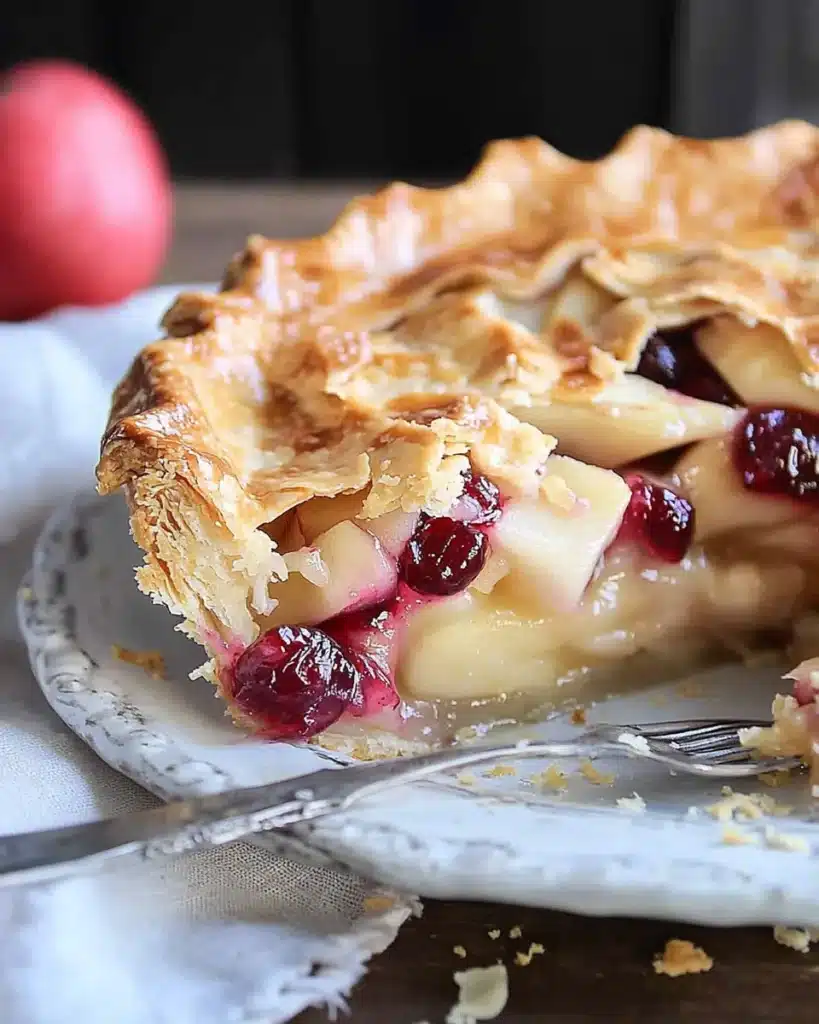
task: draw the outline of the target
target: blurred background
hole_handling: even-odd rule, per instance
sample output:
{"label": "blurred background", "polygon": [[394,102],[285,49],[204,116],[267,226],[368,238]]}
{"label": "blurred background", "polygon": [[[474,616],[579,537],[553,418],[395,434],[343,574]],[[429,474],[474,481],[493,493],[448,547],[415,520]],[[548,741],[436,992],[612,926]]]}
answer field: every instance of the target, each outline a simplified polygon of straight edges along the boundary
{"label": "blurred background", "polygon": [[211,9],[191,0],[147,0],[128,2],[29,0],[4,11],[0,33],[0,61],[4,67],[30,57],[66,57],[82,62],[112,78],[141,104],[156,126],[176,179],[447,179],[464,174],[485,141],[495,137],[536,133],[576,157],[594,157],[608,150],[626,128],[640,121],[695,135],[736,133],[787,114],[816,120],[819,95],[819,1],[807,0],[479,0],[248,0]]}

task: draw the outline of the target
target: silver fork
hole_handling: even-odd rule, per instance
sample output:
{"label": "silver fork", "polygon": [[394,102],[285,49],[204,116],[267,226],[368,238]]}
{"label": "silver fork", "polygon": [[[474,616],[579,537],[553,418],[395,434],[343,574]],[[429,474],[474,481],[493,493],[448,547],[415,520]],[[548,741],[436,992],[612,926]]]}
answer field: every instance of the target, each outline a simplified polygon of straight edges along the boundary
{"label": "silver fork", "polygon": [[632,756],[653,760],[675,771],[718,779],[741,778],[793,767],[801,762],[793,757],[757,758],[739,743],[738,730],[771,723],[746,720],[692,720],[643,725],[597,725],[566,741],[521,741],[449,748],[412,757],[334,769],[325,769],[294,779],[185,800],[107,820],[50,830],[0,837],[0,886],[53,880],[107,860],[127,855],[149,861],[221,845],[269,829],[286,827],[339,811],[387,788],[456,769],[506,758]]}

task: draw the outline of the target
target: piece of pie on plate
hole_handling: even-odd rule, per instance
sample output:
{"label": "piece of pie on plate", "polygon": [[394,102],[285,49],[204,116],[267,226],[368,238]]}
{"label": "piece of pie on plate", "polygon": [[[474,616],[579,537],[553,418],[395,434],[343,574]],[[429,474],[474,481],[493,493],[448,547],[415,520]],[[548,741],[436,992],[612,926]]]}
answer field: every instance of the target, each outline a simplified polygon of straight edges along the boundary
{"label": "piece of pie on plate", "polygon": [[271,738],[308,739],[365,756],[407,751],[448,738],[462,728],[522,719],[550,706],[788,640],[793,628],[819,601],[819,129],[786,121],[736,140],[696,141],[638,127],[607,157],[593,164],[571,160],[535,138],[494,143],[470,178],[452,188],[427,191],[399,184],[350,205],[327,235],[306,241],[269,241],[255,236],[230,265],[220,294],[183,293],[163,320],[166,337],[142,351],[115,393],[98,472],[101,491],[126,491],[134,536],[146,554],[139,586],[171,609],[209,654],[203,670],[240,724]]}

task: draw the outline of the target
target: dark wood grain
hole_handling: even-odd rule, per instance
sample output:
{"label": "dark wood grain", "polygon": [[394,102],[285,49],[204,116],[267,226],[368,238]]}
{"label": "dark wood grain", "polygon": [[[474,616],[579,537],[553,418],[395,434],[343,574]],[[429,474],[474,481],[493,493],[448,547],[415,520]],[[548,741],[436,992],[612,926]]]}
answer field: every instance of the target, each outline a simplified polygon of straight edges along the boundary
{"label": "dark wood grain", "polygon": [[[645,1024],[734,1024],[751,1021],[792,1024],[815,1019],[815,1001],[819,986],[819,955],[798,953],[774,943],[771,929],[710,929],[663,922],[583,918],[557,912],[492,905],[428,902],[421,918],[408,923],[388,951],[374,960],[350,1000],[352,1024],[414,1024],[421,1021],[442,1022],[457,995],[451,974],[468,966],[486,966],[500,959],[509,966],[510,998],[500,1024],[587,1024],[618,1021]],[[703,947],[715,960],[711,972],[674,979],[653,973],[652,959],[670,937],[686,938]],[[542,944],[546,950],[526,967],[514,966],[515,952],[528,949],[530,941]],[[321,1024],[328,1019],[323,1011],[311,1010],[298,1017],[298,1024]],[[523,936],[512,941],[508,931],[518,925]],[[500,928],[502,936],[493,942],[487,932]],[[465,960],[452,951],[458,945],[467,950]]]}
{"label": "dark wood grain", "polygon": [[[586,918],[542,910],[495,905],[429,901],[421,918],[407,923],[392,946],[374,961],[351,997],[351,1024],[440,1024],[457,996],[452,973],[467,966],[485,966],[500,958],[510,967],[510,998],[502,1024],[588,1024],[617,1021],[653,1024],[730,1024],[751,1021],[794,1024],[815,1019],[815,1001],[819,995],[819,953],[801,954],[774,943],[772,929],[709,929],[665,922]],[[371,190],[368,184],[321,186],[235,187],[200,185],[177,189],[176,236],[161,278],[166,282],[217,279],[229,255],[253,232],[291,236],[323,231],[350,196]],[[674,979],[654,974],[651,959],[671,937],[687,938],[702,946],[716,961],[711,973]],[[532,942],[540,942],[546,950],[527,967],[514,966],[514,955]],[[327,1013],[313,1009],[301,1015],[297,1024],[323,1024]],[[519,925],[522,937],[513,941],[508,931]],[[468,951],[464,960],[452,952],[456,945]],[[502,936],[493,942],[487,932],[500,928]]]}

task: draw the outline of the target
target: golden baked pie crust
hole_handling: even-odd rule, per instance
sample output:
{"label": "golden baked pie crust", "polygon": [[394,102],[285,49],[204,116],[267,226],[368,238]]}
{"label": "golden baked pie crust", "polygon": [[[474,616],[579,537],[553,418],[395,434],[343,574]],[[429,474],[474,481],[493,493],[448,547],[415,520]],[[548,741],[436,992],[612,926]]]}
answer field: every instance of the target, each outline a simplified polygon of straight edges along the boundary
{"label": "golden baked pie crust", "polygon": [[[737,139],[696,142],[642,126],[631,131],[610,155],[592,164],[571,160],[535,138],[494,143],[464,183],[437,191],[397,184],[351,204],[325,236],[301,241],[269,241],[255,236],[230,264],[221,293],[183,293],[164,317],[165,338],[145,348],[115,392],[97,473],[101,492],[126,490],[134,535],[146,555],[139,586],[184,618],[184,627],[214,653],[220,645],[247,644],[256,636],[258,616],[270,608],[269,581],[288,572],[270,536],[281,514],[309,498],[369,489],[363,515],[375,517],[398,508],[445,510],[458,494],[467,457],[512,496],[542,488],[541,470],[556,440],[508,412],[573,406],[597,409],[635,366],[645,340],[658,328],[682,326],[711,316],[752,330],[759,323],[787,338],[806,382],[819,375],[819,246],[816,241],[819,130],[791,120]],[[548,330],[528,330],[514,310],[561,294],[570,313],[549,314]],[[733,411],[701,402],[713,420],[700,438],[726,430]],[[647,383],[649,404],[661,389]],[[572,302],[586,312],[573,317]]]}

